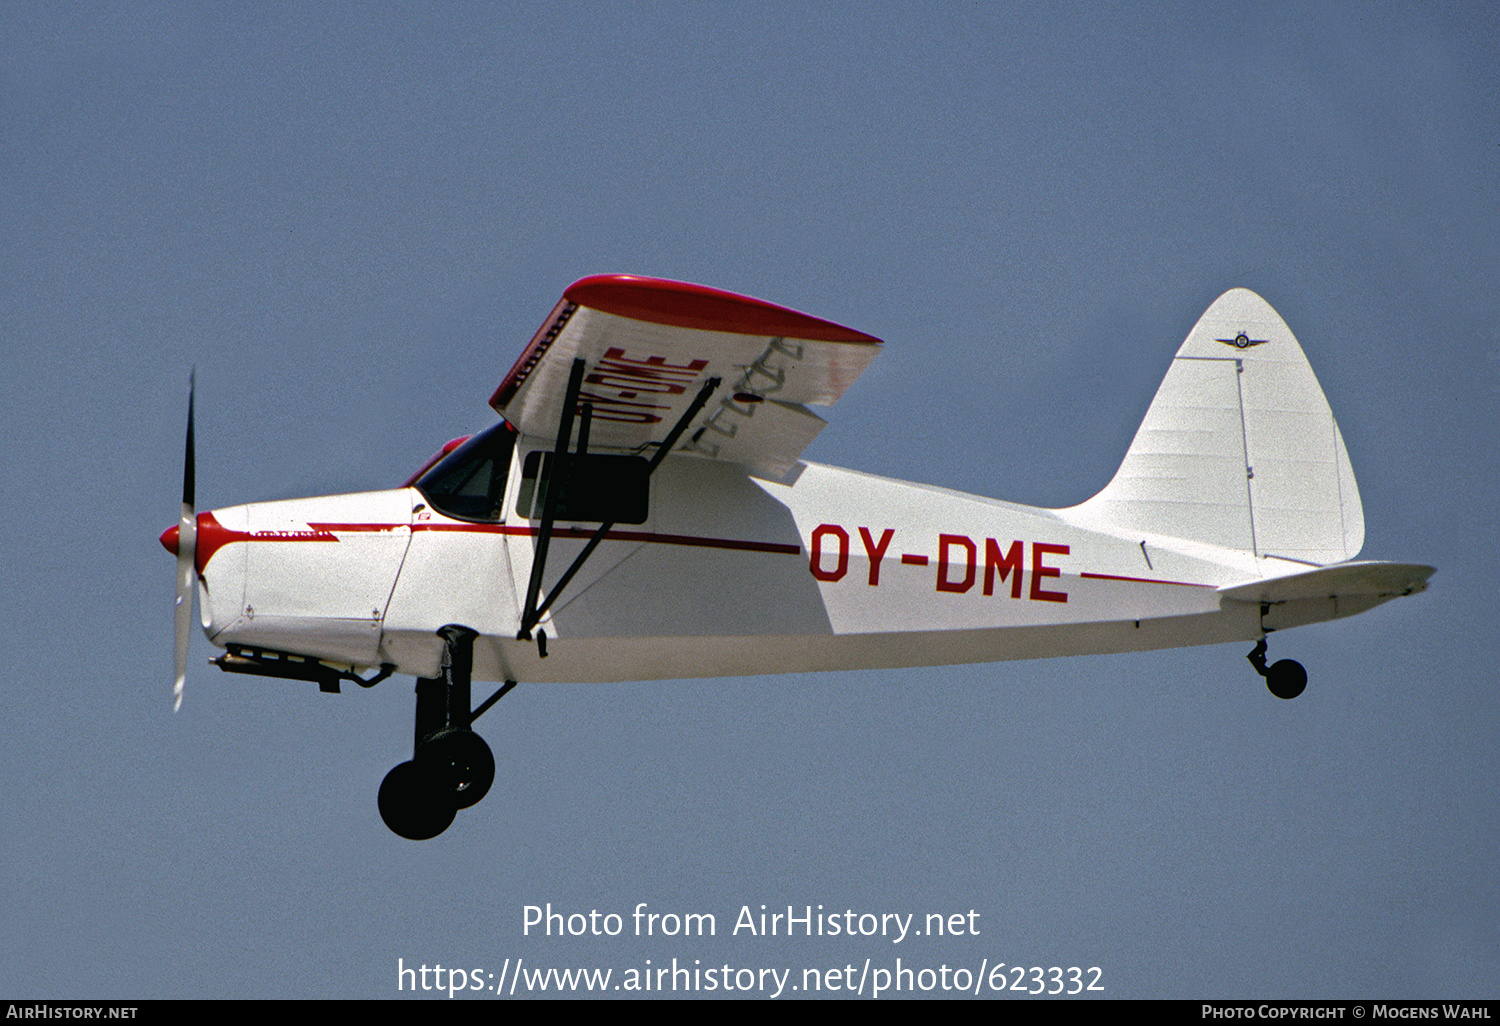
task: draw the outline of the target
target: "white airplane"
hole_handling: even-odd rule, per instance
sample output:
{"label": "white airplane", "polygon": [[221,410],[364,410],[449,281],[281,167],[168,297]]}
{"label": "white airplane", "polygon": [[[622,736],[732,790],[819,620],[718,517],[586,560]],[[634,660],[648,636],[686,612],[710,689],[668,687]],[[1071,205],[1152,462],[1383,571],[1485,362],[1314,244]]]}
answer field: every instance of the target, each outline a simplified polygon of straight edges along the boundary
{"label": "white airplane", "polygon": [[[1254,292],[1236,288],[1214,301],[1178,351],[1117,474],[1093,499],[1068,509],[1036,508],[805,462],[799,456],[825,423],[806,406],[833,404],[880,351],[878,338],[777,306],[702,286],[626,275],[590,276],[570,286],[489,401],[503,420],[478,434],[449,443],[399,489],[253,504],[195,513],[191,391],[182,520],[161,537],[179,564],[175,703],[181,705],[195,577],[203,627],[225,671],[313,681],[332,692],[345,680],[369,686],[397,672],[417,677],[414,753],[381,783],[378,806],[388,827],[407,839],[434,837],[489,790],[494,757],[471,723],[518,682],[593,682],[906,667],[1119,652],[1255,640],[1249,659],[1277,697],[1295,698],[1307,681],[1296,661],[1265,662],[1268,633],[1354,614],[1426,587],[1431,567],[1356,560],[1364,535],[1362,506],[1339,429],[1302,350],[1278,314]],[[471,709],[471,680],[504,682],[487,701]]]}

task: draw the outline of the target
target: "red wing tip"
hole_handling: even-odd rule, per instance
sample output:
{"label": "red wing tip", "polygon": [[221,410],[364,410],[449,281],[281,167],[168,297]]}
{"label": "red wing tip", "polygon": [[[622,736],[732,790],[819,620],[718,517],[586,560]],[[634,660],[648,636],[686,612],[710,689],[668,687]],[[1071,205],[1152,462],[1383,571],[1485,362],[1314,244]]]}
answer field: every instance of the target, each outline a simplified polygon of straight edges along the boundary
{"label": "red wing tip", "polygon": [[565,299],[580,306],[627,318],[675,327],[763,336],[780,336],[818,341],[879,344],[881,340],[866,333],[750,297],[697,284],[626,274],[607,274],[582,278],[564,292]]}
{"label": "red wing tip", "polygon": [[174,556],[178,554],[180,525],[173,525],[163,532],[159,539],[164,548]]}

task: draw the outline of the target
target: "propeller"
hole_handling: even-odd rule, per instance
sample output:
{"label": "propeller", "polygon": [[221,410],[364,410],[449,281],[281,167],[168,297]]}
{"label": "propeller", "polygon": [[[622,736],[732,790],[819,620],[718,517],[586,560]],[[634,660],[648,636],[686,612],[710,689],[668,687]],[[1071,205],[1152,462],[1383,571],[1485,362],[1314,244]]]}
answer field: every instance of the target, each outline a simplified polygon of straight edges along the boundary
{"label": "propeller", "polygon": [[175,677],[173,687],[173,711],[179,711],[182,704],[187,666],[195,585],[197,526],[195,506],[194,404],[195,372],[190,373],[189,406],[186,434],[182,505],[176,540],[177,568],[175,622]]}

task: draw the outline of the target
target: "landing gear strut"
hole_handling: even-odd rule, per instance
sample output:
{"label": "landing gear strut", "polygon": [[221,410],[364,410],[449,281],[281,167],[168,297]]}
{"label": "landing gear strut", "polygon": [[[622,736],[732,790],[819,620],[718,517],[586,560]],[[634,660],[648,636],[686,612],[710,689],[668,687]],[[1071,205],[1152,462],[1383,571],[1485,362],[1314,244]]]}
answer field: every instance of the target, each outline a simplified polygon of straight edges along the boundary
{"label": "landing gear strut", "polygon": [[1298,697],[1306,689],[1307,677],[1304,667],[1294,660],[1284,659],[1268,666],[1266,658],[1267,642],[1263,636],[1254,648],[1247,656],[1248,661],[1265,680],[1268,688],[1272,694],[1281,699],[1288,700]]}
{"label": "landing gear strut", "polygon": [[[393,832],[411,840],[425,840],[442,833],[452,822],[458,810],[477,804],[490,789],[496,771],[493,756],[486,742],[472,730],[470,688],[475,630],[450,624],[437,632],[446,642],[441,677],[417,680],[413,760],[396,765],[386,776],[379,789],[378,804],[382,819]],[[481,707],[481,713],[514,685],[511,681]]]}

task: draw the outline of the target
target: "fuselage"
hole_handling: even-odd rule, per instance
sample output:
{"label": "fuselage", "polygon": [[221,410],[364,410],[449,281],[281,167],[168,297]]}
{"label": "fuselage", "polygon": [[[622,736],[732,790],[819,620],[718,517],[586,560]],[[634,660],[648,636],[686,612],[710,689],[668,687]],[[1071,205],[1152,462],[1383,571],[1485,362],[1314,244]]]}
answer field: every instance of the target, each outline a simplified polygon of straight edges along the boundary
{"label": "fuselage", "polygon": [[[1233,549],[1100,529],[1080,507],[1052,511],[803,462],[778,481],[757,477],[735,464],[687,455],[668,456],[653,474],[644,506],[613,528],[542,619],[547,656],[534,640],[517,639],[542,514],[535,453],[551,444],[513,435],[496,449],[483,486],[435,483],[434,470],[410,488],[244,505],[200,515],[198,559],[204,628],[213,643],[295,653],[354,668],[387,665],[419,677],[436,675],[443,650],[435,629],[456,622],[480,632],[473,655],[475,679],[588,682],[947,664],[1162,648],[1260,637],[1263,613],[1255,604],[1223,601],[1217,589],[1307,568]],[[566,511],[555,523],[543,590],[559,577],[604,518],[569,521]],[[1282,612],[1299,624],[1357,612],[1347,605]]]}

